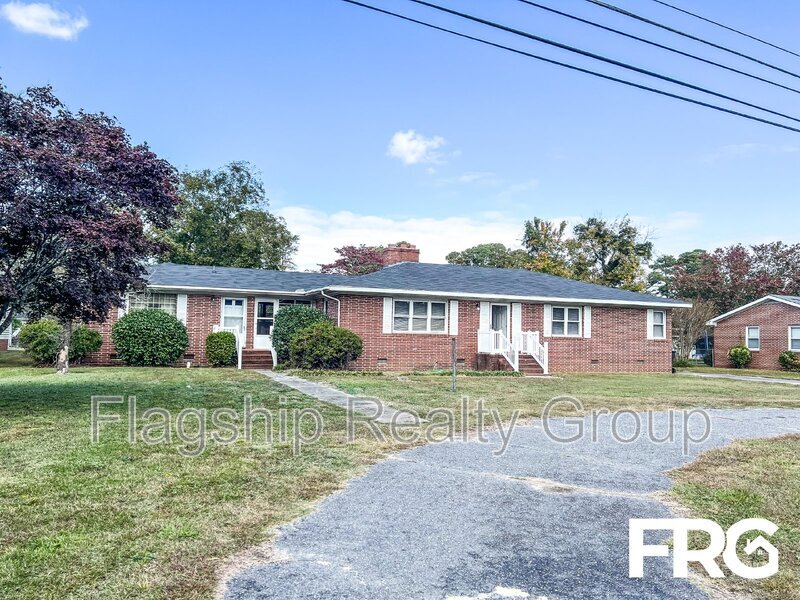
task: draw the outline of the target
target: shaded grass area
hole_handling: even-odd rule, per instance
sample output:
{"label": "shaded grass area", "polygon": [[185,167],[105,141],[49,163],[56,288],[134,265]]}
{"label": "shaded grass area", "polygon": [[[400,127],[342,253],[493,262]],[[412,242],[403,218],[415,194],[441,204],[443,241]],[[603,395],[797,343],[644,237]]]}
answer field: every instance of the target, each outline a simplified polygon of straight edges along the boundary
{"label": "shaded grass area", "polygon": [[679,369],[682,371],[713,374],[721,374],[744,375],[788,379],[800,379],[800,372],[796,371],[778,370],[749,369],[721,368],[715,368],[704,366],[690,367]]}
{"label": "shaded grass area", "polygon": [[[227,557],[270,538],[273,527],[299,516],[390,449],[361,431],[354,443],[346,443],[345,413],[275,384],[260,374],[230,370],[100,368],[78,368],[66,378],[52,374],[52,370],[20,366],[20,356],[14,356],[14,366],[0,366],[0,596],[18,598],[209,598],[217,581],[217,569]],[[320,408],[326,430],[319,442],[294,455],[290,443],[214,445],[195,459],[179,455],[180,440],[154,446],[128,443],[124,406],[104,406],[101,412],[121,414],[123,423],[103,425],[98,445],[90,443],[90,397],[94,395],[136,395],[140,412],[155,405],[173,411],[173,422],[180,409],[230,407],[241,413],[244,395],[252,395],[254,407],[265,407],[275,416],[280,409]],[[265,435],[266,427],[264,419],[255,421],[254,440]],[[278,417],[271,427],[277,441]],[[290,421],[287,432],[290,440],[294,429]]]}
{"label": "shaded grass area", "polygon": [[790,435],[766,440],[739,441],[727,447],[706,452],[691,464],[670,472],[676,483],[670,494],[699,517],[713,519],[725,529],[744,518],[766,518],[778,526],[780,530],[769,540],[778,548],[780,555],[780,568],[775,576],[761,580],[746,580],[730,575],[720,582],[735,592],[748,592],[747,597],[794,600],[800,599],[800,435]]}
{"label": "shaded grass area", "polygon": [[[396,408],[412,410],[424,418],[432,409],[442,407],[458,411],[462,398],[468,398],[473,408],[477,399],[483,399],[486,407],[495,408],[503,419],[507,419],[517,409],[521,418],[541,417],[548,400],[565,395],[578,399],[587,410],[605,408],[609,410],[633,409],[638,411],[696,407],[718,408],[731,407],[800,407],[800,389],[779,384],[758,384],[744,381],[699,379],[669,374],[579,374],[545,378],[493,377],[457,377],[457,392],[452,392],[450,378],[415,374],[388,374],[356,377],[331,373],[309,376],[314,380],[331,385],[351,394],[376,397]],[[555,416],[575,413],[574,408],[561,402],[551,414]]]}

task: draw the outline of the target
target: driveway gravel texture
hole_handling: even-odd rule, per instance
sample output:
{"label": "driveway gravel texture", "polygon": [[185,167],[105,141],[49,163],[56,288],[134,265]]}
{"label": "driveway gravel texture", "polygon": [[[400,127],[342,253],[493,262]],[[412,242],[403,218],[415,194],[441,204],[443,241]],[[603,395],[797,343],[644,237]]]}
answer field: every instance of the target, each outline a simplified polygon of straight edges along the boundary
{"label": "driveway gravel texture", "polygon": [[[770,437],[800,431],[799,409],[708,410],[712,429],[707,441],[689,445],[689,454],[684,454],[683,422],[676,412],[674,442],[656,443],[649,438],[648,428],[662,438],[668,429],[669,413],[639,414],[640,431],[634,442],[621,443],[612,437],[610,417],[599,417],[593,441],[591,416],[550,419],[547,425],[561,439],[576,434],[578,422],[585,427],[581,440],[559,444],[546,435],[542,421],[517,426],[505,455],[493,455],[501,444],[498,432],[488,433],[486,443],[473,440],[436,443],[397,453],[321,503],[315,512],[283,528],[273,544],[275,562],[248,567],[227,580],[225,599],[444,599],[545,598],[549,600],[583,598],[685,600],[708,597],[689,580],[672,578],[671,557],[645,558],[645,576],[641,580],[628,578],[628,521],[632,518],[662,518],[674,516],[657,497],[672,484],[664,472],[693,460],[701,452],[743,438]],[[617,437],[633,438],[637,428],[631,414],[618,418]],[[708,425],[697,413],[689,419],[688,433],[697,440]],[[668,539],[670,532],[652,532],[646,544]]]}

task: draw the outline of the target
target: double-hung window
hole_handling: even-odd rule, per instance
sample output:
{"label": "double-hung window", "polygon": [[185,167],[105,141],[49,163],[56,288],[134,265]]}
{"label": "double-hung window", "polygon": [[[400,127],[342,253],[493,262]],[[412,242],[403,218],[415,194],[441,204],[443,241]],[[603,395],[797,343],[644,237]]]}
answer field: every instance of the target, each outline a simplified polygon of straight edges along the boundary
{"label": "double-hung window", "polygon": [[760,351],[760,326],[748,326],[746,329],[746,347],[752,351]]}
{"label": "double-hung window", "polygon": [[446,333],[446,303],[433,301],[401,300],[393,300],[393,331],[398,332],[427,333]]}
{"label": "double-hung window", "polygon": [[800,326],[789,326],[789,350],[796,351],[800,351]]}
{"label": "double-hung window", "polygon": [[177,294],[142,292],[137,293],[130,293],[128,296],[128,312],[145,309],[155,309],[162,310],[173,316],[177,316]]}
{"label": "double-hung window", "polygon": [[661,340],[666,339],[666,315],[665,311],[657,310],[651,310],[650,335],[650,339]]}
{"label": "double-hung window", "polygon": [[581,307],[557,307],[552,307],[551,334],[554,336],[581,337]]}

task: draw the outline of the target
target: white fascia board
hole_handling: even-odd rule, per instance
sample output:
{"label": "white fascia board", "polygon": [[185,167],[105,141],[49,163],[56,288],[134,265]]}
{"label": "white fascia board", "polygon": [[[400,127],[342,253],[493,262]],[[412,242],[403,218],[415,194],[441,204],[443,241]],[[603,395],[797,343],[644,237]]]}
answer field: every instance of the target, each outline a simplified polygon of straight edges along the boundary
{"label": "white fascia board", "polygon": [[763,297],[718,316],[708,321],[706,325],[715,326],[720,321],[725,319],[737,313],[752,307],[769,300],[780,302],[800,309],[800,305],[779,296],[768,295],[768,296]]}
{"label": "white fascia board", "polygon": [[254,295],[300,297],[328,292],[349,293],[360,295],[422,297],[437,297],[457,299],[496,300],[549,303],[582,304],[598,306],[624,306],[667,309],[672,308],[691,308],[692,304],[683,302],[668,302],[613,300],[582,298],[541,296],[525,296],[437,291],[378,288],[363,288],[344,286],[329,286],[307,290],[297,290],[293,291],[231,288],[218,288],[166,285],[148,285],[147,287],[155,291],[245,295]]}
{"label": "white fascia board", "polygon": [[330,286],[323,288],[327,291],[343,293],[350,293],[362,295],[388,295],[424,297],[439,297],[464,299],[499,300],[550,303],[574,303],[601,306],[626,306],[656,308],[691,308],[692,304],[684,302],[668,302],[613,300],[543,296],[525,296],[437,291],[375,288],[360,288],[344,286]]}

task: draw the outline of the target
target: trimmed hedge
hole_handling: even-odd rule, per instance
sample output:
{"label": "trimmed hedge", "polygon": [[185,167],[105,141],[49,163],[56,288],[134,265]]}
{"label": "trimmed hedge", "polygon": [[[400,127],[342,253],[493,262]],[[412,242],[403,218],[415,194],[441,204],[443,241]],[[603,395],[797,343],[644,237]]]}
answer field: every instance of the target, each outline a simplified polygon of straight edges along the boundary
{"label": "trimmed hedge", "polygon": [[326,320],[325,322],[318,322],[297,332],[290,342],[290,363],[295,367],[305,369],[329,369],[346,368],[351,361],[359,357],[364,349],[361,338],[353,332],[343,328],[335,326]]}
{"label": "trimmed hedge", "polygon": [[94,330],[83,324],[77,326],[72,333],[70,341],[69,354],[70,361],[82,362],[86,355],[98,351],[102,345],[103,340],[101,335],[98,331]]}
{"label": "trimmed hedge", "polygon": [[744,368],[752,359],[752,353],[745,345],[738,345],[730,348],[727,354],[728,359],[734,364],[735,368]]}
{"label": "trimmed hedge", "polygon": [[230,366],[237,363],[237,357],[236,336],[231,332],[225,331],[211,333],[207,336],[205,344],[206,359],[211,367],[221,367]]}
{"label": "trimmed hedge", "polygon": [[185,326],[175,317],[159,309],[142,309],[127,314],[112,326],[112,339],[117,351],[117,357],[129,366],[168,366],[176,362],[184,353],[188,347],[189,341]]}
{"label": "trimmed hedge", "polygon": [[800,371],[800,358],[796,352],[788,350],[783,352],[779,356],[779,363],[781,367],[787,370],[794,371]]}
{"label": "trimmed hedge", "polygon": [[49,319],[43,319],[23,326],[19,335],[19,343],[24,349],[26,354],[38,365],[54,365],[57,355],[61,347],[62,327],[54,321]]}
{"label": "trimmed hedge", "polygon": [[280,363],[290,360],[291,350],[291,342],[296,333],[316,323],[325,322],[331,324],[330,320],[324,312],[314,307],[301,305],[294,305],[281,308],[275,316],[272,338],[273,347]]}

